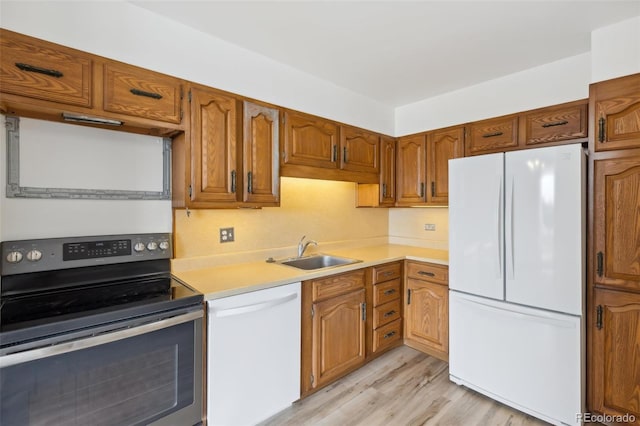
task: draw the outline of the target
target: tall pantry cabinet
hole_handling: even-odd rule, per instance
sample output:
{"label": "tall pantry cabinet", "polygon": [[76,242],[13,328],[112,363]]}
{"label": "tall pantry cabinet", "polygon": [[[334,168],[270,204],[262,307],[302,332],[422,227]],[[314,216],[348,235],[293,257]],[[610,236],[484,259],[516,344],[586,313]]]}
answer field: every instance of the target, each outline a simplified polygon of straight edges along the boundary
{"label": "tall pantry cabinet", "polygon": [[587,325],[589,352],[588,410],[592,412],[617,417],[621,423],[640,425],[640,74],[628,76],[590,85],[590,183],[592,196],[589,215],[589,260],[588,277],[590,291],[588,305],[590,319]]}

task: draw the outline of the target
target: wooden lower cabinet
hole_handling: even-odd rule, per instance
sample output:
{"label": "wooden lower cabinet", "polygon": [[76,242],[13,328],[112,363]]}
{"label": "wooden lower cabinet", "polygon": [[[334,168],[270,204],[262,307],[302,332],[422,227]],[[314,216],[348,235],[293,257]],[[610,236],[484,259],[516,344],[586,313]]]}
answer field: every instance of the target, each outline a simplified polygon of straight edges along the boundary
{"label": "wooden lower cabinet", "polygon": [[594,295],[595,321],[590,322],[592,340],[590,356],[590,410],[612,416],[634,416],[636,421],[618,423],[640,425],[640,293],[623,292],[595,288]]}
{"label": "wooden lower cabinet", "polygon": [[448,268],[444,266],[427,264],[416,262],[407,262],[407,275],[404,305],[404,343],[411,347],[448,362],[448,286],[446,280],[443,284],[442,277],[446,277]]}

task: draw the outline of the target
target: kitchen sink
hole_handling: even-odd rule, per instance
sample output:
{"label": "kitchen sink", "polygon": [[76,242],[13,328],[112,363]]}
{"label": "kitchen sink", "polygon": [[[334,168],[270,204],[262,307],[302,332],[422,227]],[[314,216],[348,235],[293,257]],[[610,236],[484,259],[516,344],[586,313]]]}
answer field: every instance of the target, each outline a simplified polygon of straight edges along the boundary
{"label": "kitchen sink", "polygon": [[284,265],[306,270],[312,270],[346,265],[361,262],[361,260],[340,257],[323,254],[316,254],[318,255],[313,255],[297,258],[288,259],[276,262]]}

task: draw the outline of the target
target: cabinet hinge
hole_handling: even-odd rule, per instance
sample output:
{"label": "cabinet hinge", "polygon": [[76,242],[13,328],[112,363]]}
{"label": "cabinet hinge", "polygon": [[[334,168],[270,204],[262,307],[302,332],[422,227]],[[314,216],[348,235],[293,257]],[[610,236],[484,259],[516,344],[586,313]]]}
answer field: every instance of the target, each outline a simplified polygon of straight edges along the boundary
{"label": "cabinet hinge", "polygon": [[191,90],[189,90],[188,95],[188,102],[191,103],[192,99],[192,94]]}
{"label": "cabinet hinge", "polygon": [[315,309],[313,305],[311,308],[311,317],[314,318],[315,314]]}
{"label": "cabinet hinge", "polygon": [[596,316],[597,314],[596,323],[596,327],[598,330],[602,329],[603,325],[603,321],[602,317],[603,313],[603,309],[602,305],[598,305],[596,309]]}
{"label": "cabinet hinge", "polygon": [[604,255],[602,251],[601,251],[597,253],[597,275],[600,277],[604,276],[603,275],[604,259]]}
{"label": "cabinet hinge", "polygon": [[313,386],[315,379],[313,374],[311,374],[310,377],[310,384]]}
{"label": "cabinet hinge", "polygon": [[192,196],[192,187],[193,186],[189,185],[188,190],[188,194],[191,199]]}
{"label": "cabinet hinge", "polygon": [[361,313],[362,321],[366,321],[366,303],[361,303]]}

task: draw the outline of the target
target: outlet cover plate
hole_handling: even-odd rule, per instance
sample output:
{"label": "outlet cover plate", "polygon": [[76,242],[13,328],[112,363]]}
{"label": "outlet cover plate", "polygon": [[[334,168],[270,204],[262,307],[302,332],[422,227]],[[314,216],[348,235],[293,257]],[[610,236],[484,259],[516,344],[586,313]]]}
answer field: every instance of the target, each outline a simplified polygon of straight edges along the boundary
{"label": "outlet cover plate", "polygon": [[424,225],[424,230],[427,231],[435,231],[436,229],[436,224],[428,224],[428,223]]}
{"label": "outlet cover plate", "polygon": [[220,238],[220,243],[224,243],[233,242],[234,240],[235,234],[233,226],[228,228],[220,228],[219,232]]}

